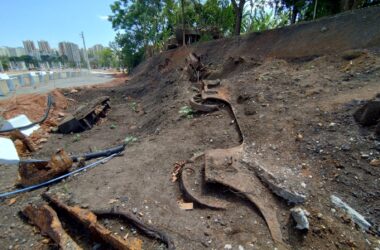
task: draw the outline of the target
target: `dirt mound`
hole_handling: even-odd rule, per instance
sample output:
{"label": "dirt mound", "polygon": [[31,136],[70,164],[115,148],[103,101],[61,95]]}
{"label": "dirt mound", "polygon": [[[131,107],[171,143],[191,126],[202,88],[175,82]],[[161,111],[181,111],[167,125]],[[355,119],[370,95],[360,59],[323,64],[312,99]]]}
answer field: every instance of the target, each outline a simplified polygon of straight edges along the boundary
{"label": "dirt mound", "polygon": [[[44,114],[47,108],[47,99],[48,93],[44,94],[31,94],[21,95],[15,96],[11,98],[0,102],[1,115],[6,119],[9,119],[16,116],[21,114],[25,114],[30,120],[36,121],[40,119]],[[65,96],[58,90],[54,90],[50,93],[54,100],[52,112],[47,121],[48,121],[58,116],[58,112],[64,111],[68,106],[68,102]]]}

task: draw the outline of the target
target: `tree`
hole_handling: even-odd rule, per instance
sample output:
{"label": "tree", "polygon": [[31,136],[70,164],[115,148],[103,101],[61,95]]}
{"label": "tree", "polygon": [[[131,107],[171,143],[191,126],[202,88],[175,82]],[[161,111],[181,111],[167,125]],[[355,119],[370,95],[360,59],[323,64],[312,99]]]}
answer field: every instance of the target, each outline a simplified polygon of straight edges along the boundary
{"label": "tree", "polygon": [[242,20],[243,16],[244,6],[246,2],[246,0],[241,0],[238,2],[235,0],[231,0],[231,4],[232,4],[235,16],[235,18],[234,23],[235,21],[234,35],[240,35],[241,29]]}
{"label": "tree", "polygon": [[102,50],[98,52],[97,51],[99,58],[99,63],[101,67],[111,67],[115,58],[113,52],[110,48],[106,48]]}

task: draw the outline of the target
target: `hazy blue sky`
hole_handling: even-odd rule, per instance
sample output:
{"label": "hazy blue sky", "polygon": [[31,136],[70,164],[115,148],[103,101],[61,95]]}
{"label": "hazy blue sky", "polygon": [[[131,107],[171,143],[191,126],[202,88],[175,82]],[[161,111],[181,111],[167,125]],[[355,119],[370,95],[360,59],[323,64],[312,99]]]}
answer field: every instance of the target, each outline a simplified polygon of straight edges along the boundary
{"label": "hazy blue sky", "polygon": [[47,40],[52,48],[57,48],[60,41],[69,41],[77,44],[82,48],[82,42],[79,33],[83,30],[86,40],[87,47],[100,43],[106,46],[107,44],[114,39],[115,35],[110,22],[105,18],[112,13],[109,6],[114,0],[0,0],[0,46],[19,47],[23,47],[22,40],[33,40],[37,47],[37,40]]}

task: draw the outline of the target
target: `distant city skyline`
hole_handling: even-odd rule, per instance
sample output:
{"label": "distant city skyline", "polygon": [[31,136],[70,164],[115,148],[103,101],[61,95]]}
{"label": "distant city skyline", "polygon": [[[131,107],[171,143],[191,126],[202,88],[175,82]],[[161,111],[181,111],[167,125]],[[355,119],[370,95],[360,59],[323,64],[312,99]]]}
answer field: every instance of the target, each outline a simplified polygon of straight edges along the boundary
{"label": "distant city skyline", "polygon": [[91,47],[97,44],[108,46],[109,42],[113,41],[116,34],[107,18],[111,13],[110,6],[115,0],[104,0],[100,1],[82,0],[78,1],[74,0],[58,1],[43,0],[35,1],[23,1],[3,0],[1,3],[2,12],[0,16],[0,22],[2,26],[0,40],[0,47],[23,47],[23,41],[30,40],[35,42],[40,41],[48,41],[51,48],[58,49],[58,44],[63,41],[69,41],[82,46],[80,34],[83,30],[86,40],[86,46]]}

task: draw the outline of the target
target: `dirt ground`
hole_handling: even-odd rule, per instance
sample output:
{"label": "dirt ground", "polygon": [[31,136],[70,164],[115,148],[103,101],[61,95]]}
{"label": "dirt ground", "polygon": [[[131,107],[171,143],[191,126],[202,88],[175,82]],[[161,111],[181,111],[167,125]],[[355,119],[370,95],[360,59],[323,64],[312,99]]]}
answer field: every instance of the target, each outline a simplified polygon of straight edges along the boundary
{"label": "dirt ground", "polygon": [[[232,58],[240,58],[237,64],[227,56],[221,58],[220,54],[201,54],[213,44],[207,44],[165,52],[140,65],[129,79],[119,78],[105,87],[82,88],[75,92],[63,89],[59,91],[69,100],[65,113],[70,113],[79,106],[99,96],[111,96],[111,109],[106,119],[92,129],[79,134],[66,135],[51,133],[41,149],[32,158],[47,158],[60,147],[73,154],[98,150],[120,144],[128,136],[137,137],[137,141],[128,145],[123,155],[115,158],[106,163],[45,188],[15,196],[15,202],[5,198],[0,207],[0,244],[2,249],[55,249],[54,244],[40,235],[38,230],[26,222],[19,213],[28,203],[43,203],[40,193],[47,191],[64,195],[69,203],[93,210],[116,208],[133,213],[145,223],[153,225],[172,237],[177,249],[276,249],[265,222],[258,210],[241,195],[227,188],[218,187],[229,204],[227,210],[214,210],[197,206],[192,210],[186,211],[179,208],[178,201],[184,199],[178,183],[170,180],[174,164],[208,149],[227,148],[239,145],[240,138],[227,107],[211,113],[195,113],[192,118],[181,117],[179,111],[193,95],[193,89],[184,70],[186,55],[191,51],[198,52],[214,73],[208,78],[219,78],[230,91],[240,124],[255,146],[255,157],[266,164],[297,172],[297,177],[308,194],[307,201],[301,206],[309,211],[310,230],[306,233],[297,231],[289,211],[292,206],[277,197],[277,215],[284,239],[290,249],[380,249],[380,239],[375,235],[361,231],[343,211],[333,206],[330,200],[332,194],[336,195],[360,213],[379,230],[380,220],[380,195],[379,190],[380,167],[370,165],[371,160],[380,158],[380,139],[374,135],[374,127],[364,128],[355,122],[352,115],[361,105],[363,100],[372,99],[380,90],[380,47],[363,48],[359,57],[349,60],[343,58],[344,51],[297,58],[253,57],[241,51]],[[82,230],[72,230],[73,226],[63,217],[64,225],[75,239],[86,249],[103,249],[95,239],[90,239]],[[17,175],[17,166],[1,166],[0,182],[2,186],[1,191],[11,190]],[[101,222],[118,235],[135,234],[135,230],[125,223],[108,219]],[[137,234],[143,241],[143,249],[166,249],[161,243]]]}

